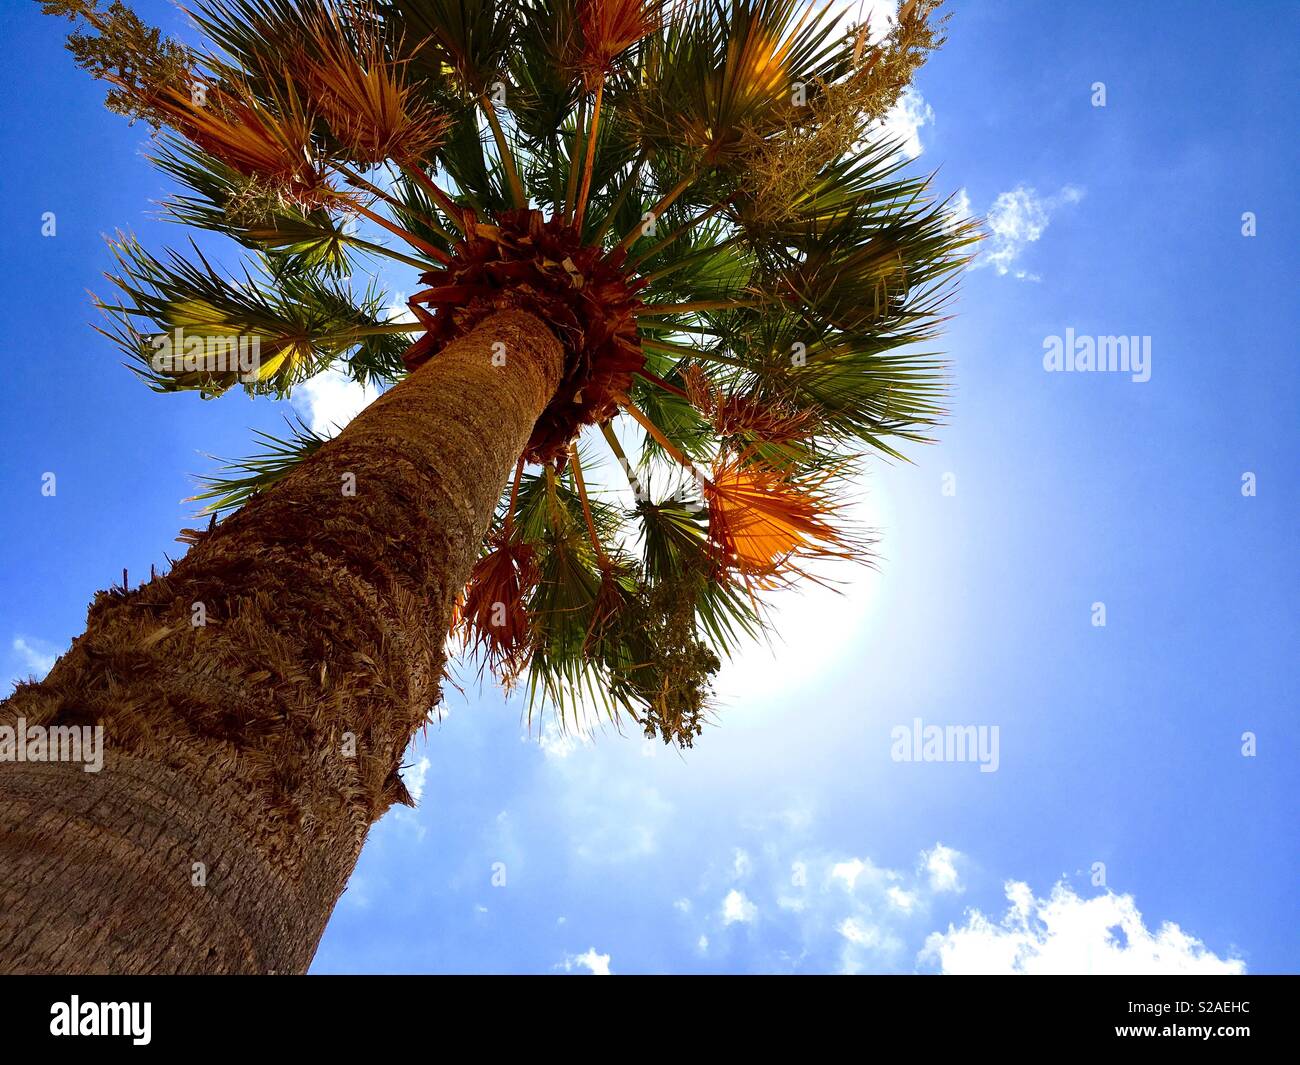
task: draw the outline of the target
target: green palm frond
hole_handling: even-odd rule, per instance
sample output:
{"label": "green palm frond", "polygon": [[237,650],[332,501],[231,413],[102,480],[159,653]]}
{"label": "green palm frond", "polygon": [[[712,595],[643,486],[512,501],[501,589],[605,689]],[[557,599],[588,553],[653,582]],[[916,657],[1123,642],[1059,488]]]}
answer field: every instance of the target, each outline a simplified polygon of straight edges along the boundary
{"label": "green palm frond", "polygon": [[580,100],[580,75],[574,60],[574,47],[579,28],[576,0],[532,0],[527,24],[531,32],[520,33],[507,57],[510,110],[520,134],[534,151],[543,145],[553,145]]}
{"label": "green palm frond", "polygon": [[516,0],[392,0],[379,7],[388,11],[391,20],[408,28],[412,44],[421,56],[423,66],[434,70],[449,69],[472,97],[490,91],[504,69],[507,53],[518,31],[523,5]]}
{"label": "green palm frond", "polygon": [[357,303],[349,290],[316,274],[276,272],[274,263],[264,263],[258,275],[248,268],[241,279],[223,277],[193,244],[194,264],[172,251],[161,260],[146,252],[134,238],[123,236],[111,244],[119,272],[107,275],[128,300],[124,303],[98,303],[112,324],[104,333],[116,341],[133,363],[132,368],[157,391],[197,390],[206,395],[218,395],[239,384],[252,394],[269,393],[284,398],[296,384],[326,369],[335,359],[351,354],[364,369],[357,375],[385,377],[400,373],[403,337],[416,327],[379,319],[383,298],[372,289]]}
{"label": "green palm frond", "polygon": [[286,267],[293,272],[322,268],[339,277],[349,273],[353,265],[346,252],[350,244],[362,248],[366,243],[348,234],[341,219],[322,208],[306,210],[275,195],[189,144],[174,139],[162,142],[158,153],[150,158],[156,166],[195,194],[174,196],[163,205],[170,218],[180,224],[226,234],[247,247],[286,257]]}
{"label": "green palm frond", "polygon": [[296,466],[322,446],[328,438],[317,434],[301,418],[288,423],[289,435],[283,438],[258,430],[254,430],[254,437],[262,446],[261,452],[244,459],[224,462],[225,475],[200,475],[196,479],[203,490],[185,501],[204,503],[202,514],[219,514],[237,509],[259,492],[280,480]]}
{"label": "green palm frond", "polygon": [[793,82],[832,78],[845,57],[831,8],[805,4],[797,0],[710,0],[685,6],[681,17],[667,21],[662,31],[650,39],[639,58],[637,80],[619,102],[625,106],[643,144],[653,149],[684,150],[702,166],[714,166],[736,161],[746,144],[779,128],[793,108]]}

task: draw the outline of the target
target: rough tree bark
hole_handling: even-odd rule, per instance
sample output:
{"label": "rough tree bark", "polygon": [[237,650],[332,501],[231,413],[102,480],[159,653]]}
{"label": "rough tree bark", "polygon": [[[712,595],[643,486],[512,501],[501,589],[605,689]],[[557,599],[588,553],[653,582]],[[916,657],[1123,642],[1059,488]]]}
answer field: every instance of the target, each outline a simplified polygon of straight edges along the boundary
{"label": "rough tree bark", "polygon": [[[373,822],[394,802],[409,801],[397,772],[403,750],[438,699],[452,601],[466,579],[496,502],[562,372],[562,348],[547,327],[533,315],[511,310],[488,319],[387,393],[293,472],[198,540],[170,572],[138,588],[97,593],[85,630],[42,683],[23,685],[0,706],[0,724],[105,726],[104,771],[90,774],[74,763],[0,762],[0,971],[34,973],[305,972]],[[504,343],[504,365],[493,365],[494,343]]]}

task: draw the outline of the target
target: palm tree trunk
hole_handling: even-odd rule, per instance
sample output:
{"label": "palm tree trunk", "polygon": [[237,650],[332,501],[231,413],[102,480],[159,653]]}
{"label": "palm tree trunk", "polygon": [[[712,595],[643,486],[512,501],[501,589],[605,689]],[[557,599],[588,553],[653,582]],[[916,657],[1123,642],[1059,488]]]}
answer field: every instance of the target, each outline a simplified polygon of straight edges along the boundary
{"label": "palm tree trunk", "polygon": [[509,310],[486,320],[367,408],[340,435],[224,522],[203,534],[171,572],[136,589],[97,593],[83,634],[41,683],[23,685],[0,706],[0,726],[104,725],[105,762],[99,774],[67,762],[0,762],[0,972],[305,972],[372,823],[394,802],[410,802],[397,772],[403,750],[438,698],[452,601],[463,586],[499,496],[562,372],[562,349],[543,321]]}

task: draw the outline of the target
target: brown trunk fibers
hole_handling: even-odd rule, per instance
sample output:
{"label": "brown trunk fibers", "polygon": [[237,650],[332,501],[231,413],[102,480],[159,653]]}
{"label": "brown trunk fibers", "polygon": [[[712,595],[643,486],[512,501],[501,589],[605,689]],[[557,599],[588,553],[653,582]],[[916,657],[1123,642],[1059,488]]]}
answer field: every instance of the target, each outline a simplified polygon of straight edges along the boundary
{"label": "brown trunk fibers", "polygon": [[[100,774],[67,762],[0,762],[0,971],[35,973],[305,972],[373,821],[395,802],[409,801],[397,772],[406,744],[438,700],[452,600],[463,586],[496,504],[539,414],[555,392],[563,367],[562,346],[538,317],[506,310],[482,322],[366,409],[338,437],[198,541],[172,571],[136,589],[97,593],[85,630],[42,683],[23,685],[0,706],[0,725],[104,725],[105,761]],[[193,624],[201,602],[207,624]]]}

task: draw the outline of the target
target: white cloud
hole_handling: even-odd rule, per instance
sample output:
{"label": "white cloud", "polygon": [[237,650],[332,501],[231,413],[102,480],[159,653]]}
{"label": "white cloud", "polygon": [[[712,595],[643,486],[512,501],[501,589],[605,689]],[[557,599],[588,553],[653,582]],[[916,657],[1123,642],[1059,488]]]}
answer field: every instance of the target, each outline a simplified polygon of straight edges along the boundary
{"label": "white cloud", "polygon": [[841,25],[859,25],[865,21],[869,26],[868,42],[875,45],[883,40],[896,17],[898,6],[897,0],[861,0],[856,6],[851,5],[845,10],[841,20]]}
{"label": "white cloud", "polygon": [[385,319],[391,322],[414,323],[420,321],[410,307],[407,295],[403,292],[393,292],[389,303],[385,309],[386,311]]}
{"label": "white cloud", "polygon": [[1028,245],[1039,240],[1048,227],[1053,214],[1062,206],[1077,204],[1084,197],[1084,189],[1073,185],[1065,185],[1056,195],[1041,197],[1034,188],[1023,185],[998,195],[988,213],[986,223],[991,239],[988,250],[977,258],[973,266],[993,266],[999,275],[1011,274],[1020,280],[1039,280],[1037,276],[1015,265]]}
{"label": "white cloud", "polygon": [[376,389],[359,384],[337,369],[332,368],[296,386],[292,398],[293,406],[316,434],[332,436],[350,421],[380,394]]}
{"label": "white cloud", "polygon": [[962,223],[972,219],[972,203],[967,189],[963,186],[952,198],[947,207],[946,227],[950,232],[956,230]]}
{"label": "white cloud", "polygon": [[852,890],[856,884],[858,878],[866,867],[866,864],[859,859],[855,858],[848,861],[837,863],[832,866],[830,873],[831,877],[842,881],[848,890]]}
{"label": "white cloud", "polygon": [[[934,122],[934,112],[918,90],[910,86],[904,89],[897,102],[876,125],[875,134],[900,142],[900,153],[910,159],[918,157],[924,151],[919,134],[921,128]],[[862,0],[844,9],[838,20],[838,28],[846,35],[851,27],[868,23],[868,44],[877,45],[885,38],[896,18],[898,7],[897,0]]]}
{"label": "white cloud", "polygon": [[611,954],[598,954],[593,946],[583,954],[570,956],[566,958],[563,964],[565,971],[571,972],[577,969],[585,968],[590,975],[611,975],[610,965]]}
{"label": "white cloud", "polygon": [[900,143],[900,153],[910,159],[914,159],[921,155],[924,149],[920,137],[920,129],[935,122],[935,113],[919,91],[909,86],[901,94],[898,100],[877,126],[881,134]]}
{"label": "white cloud", "polygon": [[544,756],[549,759],[566,759],[579,749],[592,743],[592,738],[590,734],[574,726],[563,727],[555,719],[548,719],[543,723],[538,739],[538,744]]}
{"label": "white cloud", "polygon": [[422,796],[428,771],[431,766],[430,758],[423,757],[412,767],[401,770],[402,779],[413,800],[418,803]]}
{"label": "white cloud", "polygon": [[28,674],[40,680],[51,670],[57,659],[57,653],[46,648],[42,641],[29,641],[22,637],[15,637],[12,642],[12,649],[18,656],[22,663],[25,679]]}
{"label": "white cloud", "polygon": [[[315,433],[332,437],[381,394],[377,388],[356,382],[335,366],[311,378],[294,389],[292,401],[295,408]],[[419,321],[408,306],[405,293],[395,292],[385,310],[386,321],[410,323]]]}
{"label": "white cloud", "polygon": [[1026,883],[1010,881],[1004,887],[1010,905],[1004,918],[996,924],[977,911],[969,912],[965,926],[930,934],[919,958],[936,962],[944,974],[1105,974],[1110,975],[1163,974],[1244,974],[1244,961],[1217,956],[1175,923],[1165,922],[1153,933],[1147,929],[1131,895],[1104,894],[1085,900],[1064,883],[1057,883],[1048,899],[1036,899]]}
{"label": "white cloud", "polygon": [[840,881],[847,890],[852,891],[856,889],[860,880],[866,886],[879,889],[886,883],[900,879],[900,873],[878,867],[869,859],[855,858],[834,864],[830,869],[829,875],[831,879]]}
{"label": "white cloud", "polygon": [[898,956],[904,949],[904,943],[886,928],[857,915],[841,920],[836,929],[845,942],[840,953],[840,972],[846,974],[860,973]]}
{"label": "white cloud", "polygon": [[871,948],[879,945],[881,938],[880,930],[876,926],[868,925],[858,918],[850,917],[843,920],[838,927],[838,933],[854,945]]}
{"label": "white cloud", "polygon": [[744,850],[740,848],[736,848],[734,852],[733,868],[732,871],[733,878],[738,880],[747,876],[752,870],[752,862],[748,853]]}
{"label": "white cloud", "polygon": [[723,902],[722,911],[723,922],[726,926],[735,923],[752,923],[757,914],[757,907],[739,890],[733,889],[728,893]]}
{"label": "white cloud", "polygon": [[937,893],[946,892],[959,892],[963,890],[955,863],[960,853],[938,842],[933,849],[923,852],[921,857],[923,866],[929,875],[929,882],[931,890]]}
{"label": "white cloud", "polygon": [[[743,891],[728,884],[736,853],[721,854],[702,882],[700,906],[678,898],[684,947],[704,936],[715,940],[731,924],[750,924],[775,934],[749,936],[749,946],[760,953],[751,960],[770,972],[908,972],[912,971],[1088,973],[1243,972],[1245,965],[1233,957],[1218,957],[1201,942],[1171,922],[1149,932],[1131,897],[1108,894],[1084,901],[1067,884],[1059,884],[1048,899],[1037,899],[1027,884],[1011,880],[1004,885],[1010,911],[999,923],[972,909],[960,910],[960,895],[971,859],[941,842],[919,852],[914,861],[899,869],[876,864],[871,858],[796,851],[797,840],[767,838],[762,846],[747,849],[751,865]],[[726,893],[719,910],[708,884]],[[781,943],[779,948],[767,949],[763,941]]]}

